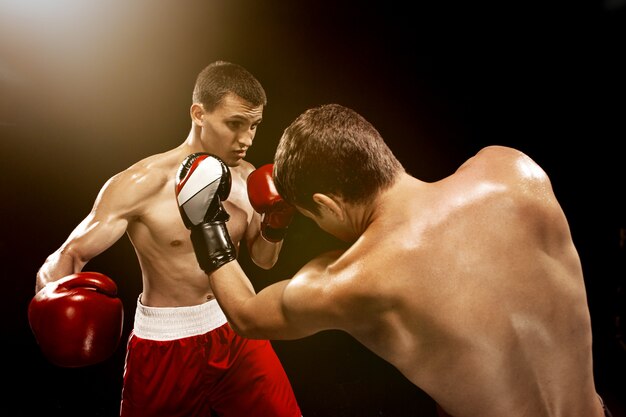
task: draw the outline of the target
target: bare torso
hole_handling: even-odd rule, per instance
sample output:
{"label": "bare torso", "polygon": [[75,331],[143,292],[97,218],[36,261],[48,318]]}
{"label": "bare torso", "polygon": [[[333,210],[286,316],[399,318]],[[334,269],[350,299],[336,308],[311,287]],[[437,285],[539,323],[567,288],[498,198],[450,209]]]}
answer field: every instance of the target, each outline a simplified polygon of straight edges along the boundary
{"label": "bare torso", "polygon": [[463,165],[455,174],[437,183],[427,184],[406,176],[384,196],[383,210],[361,238],[333,266],[346,280],[337,280],[333,289],[350,301],[341,315],[349,317],[343,324],[344,329],[377,354],[394,365],[410,380],[425,391],[453,416],[510,417],[599,417],[603,415],[595,393],[592,371],[591,329],[581,265],[566,220],[543,171],[531,161],[512,150],[491,147],[483,151]]}
{"label": "bare torso", "polygon": [[[127,233],[135,249],[142,271],[143,288],[141,300],[144,305],[166,307],[197,305],[213,297],[207,276],[198,265],[189,236],[189,230],[185,228],[179,212],[174,190],[175,175],[182,161],[190,152],[181,146],[168,152],[150,157],[138,163],[122,174],[131,177],[134,185],[138,189],[135,208],[128,220]],[[252,168],[250,164],[243,162],[239,167],[231,167],[232,183],[231,193],[224,205],[230,216],[227,226],[233,243],[237,246],[243,240],[253,215],[253,210],[247,198],[245,180]]]}

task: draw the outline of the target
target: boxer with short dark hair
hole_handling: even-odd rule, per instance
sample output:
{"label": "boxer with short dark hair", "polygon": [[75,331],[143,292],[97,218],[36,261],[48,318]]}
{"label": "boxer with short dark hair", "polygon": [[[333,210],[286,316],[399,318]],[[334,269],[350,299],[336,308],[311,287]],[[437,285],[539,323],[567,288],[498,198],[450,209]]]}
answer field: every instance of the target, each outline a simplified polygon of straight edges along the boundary
{"label": "boxer with short dark hair", "polygon": [[[228,212],[229,222],[222,225],[232,239],[227,256],[236,257],[240,244],[245,242],[252,260],[262,268],[269,269],[277,262],[283,239],[264,239],[265,219],[256,211],[248,197],[248,177],[255,174],[255,167],[243,159],[252,144],[267,101],[264,89],[255,77],[239,65],[218,60],[204,68],[197,77],[190,110],[192,125],[186,140],[176,148],[145,158],[109,179],[101,189],[90,213],[74,230],[60,248],[50,255],[38,271],[36,282],[37,298],[34,311],[39,313],[47,303],[41,298],[64,277],[81,272],[87,262],[110,247],[126,233],[137,254],[142,273],[143,287],[136,307],[133,330],[128,339],[120,414],[124,417],[179,416],[228,416],[301,417],[301,412],[286,374],[269,341],[245,339],[234,333],[215,299],[206,274],[198,264],[187,226],[193,226],[198,220],[194,217],[182,220],[176,200],[187,192],[200,192],[189,183],[184,187],[177,180],[181,163],[194,154],[212,154],[224,164],[217,176],[225,181],[220,187],[220,195],[229,198],[220,203]],[[50,329],[64,328],[63,317],[36,315],[38,320],[33,328],[44,352],[63,353],[63,363],[74,363],[67,353],[84,351],[61,348],[66,342],[60,333],[55,340]],[[104,353],[94,350],[88,359],[77,363],[85,365],[106,359],[113,349],[108,345]],[[80,304],[85,309],[109,301],[93,293],[92,302]],[[60,294],[68,299],[57,303],[57,310],[71,307],[68,291]],[[100,319],[95,331],[112,328],[111,320]],[[80,336],[80,327],[96,321],[77,323],[72,330]],[[291,219],[284,218],[278,228],[285,229]],[[202,229],[193,230],[194,238],[202,238]],[[196,173],[215,174],[194,166]],[[255,197],[260,191],[252,187]],[[106,316],[115,318],[113,310]]]}
{"label": "boxer with short dark hair", "polygon": [[556,198],[546,172],[523,152],[504,146],[487,146],[460,166],[453,174],[436,182],[424,182],[408,174],[370,122],[350,109],[333,103],[304,111],[284,132],[275,155],[273,178],[278,194],[325,231],[349,243],[346,250],[323,254],[303,266],[291,279],[275,282],[257,293],[235,259],[218,266],[210,275],[213,291],[235,331],[248,338],[297,339],[331,328],[345,331],[388,362],[436,401],[440,415],[463,417],[600,417],[606,415],[595,388],[592,359],[592,332],[581,263],[564,213]]}

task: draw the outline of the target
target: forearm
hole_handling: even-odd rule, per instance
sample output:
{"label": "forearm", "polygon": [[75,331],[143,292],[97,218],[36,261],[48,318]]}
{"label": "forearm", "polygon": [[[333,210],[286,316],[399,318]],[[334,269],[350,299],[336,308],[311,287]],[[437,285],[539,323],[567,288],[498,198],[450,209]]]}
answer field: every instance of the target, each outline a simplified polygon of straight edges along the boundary
{"label": "forearm", "polygon": [[275,242],[270,242],[265,239],[259,234],[255,240],[252,243],[249,248],[250,256],[254,263],[261,268],[266,269],[271,269],[276,264],[282,247],[283,241]]}
{"label": "forearm", "polygon": [[293,332],[284,315],[284,309],[282,303],[283,293],[288,281],[280,281],[265,288],[256,294],[249,280],[238,263],[234,261],[225,265],[211,274],[210,279],[213,291],[233,330],[243,337],[254,339],[292,339],[305,336],[299,331]]}
{"label": "forearm", "polygon": [[37,272],[35,292],[37,292],[43,288],[47,283],[55,281],[70,274],[81,271],[85,263],[81,261],[71,254],[71,251],[59,249],[48,257],[44,263]]}
{"label": "forearm", "polygon": [[244,303],[256,295],[252,284],[236,260],[228,263],[209,274],[209,279],[212,291],[234,330],[238,332],[246,327],[247,320],[244,308]]}

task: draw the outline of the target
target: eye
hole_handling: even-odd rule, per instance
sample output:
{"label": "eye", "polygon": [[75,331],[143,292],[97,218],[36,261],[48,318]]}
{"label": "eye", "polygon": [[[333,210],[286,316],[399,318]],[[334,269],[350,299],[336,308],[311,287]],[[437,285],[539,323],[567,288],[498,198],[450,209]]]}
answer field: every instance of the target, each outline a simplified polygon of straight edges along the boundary
{"label": "eye", "polygon": [[227,121],[226,124],[231,130],[238,130],[242,127],[243,123],[239,121]]}

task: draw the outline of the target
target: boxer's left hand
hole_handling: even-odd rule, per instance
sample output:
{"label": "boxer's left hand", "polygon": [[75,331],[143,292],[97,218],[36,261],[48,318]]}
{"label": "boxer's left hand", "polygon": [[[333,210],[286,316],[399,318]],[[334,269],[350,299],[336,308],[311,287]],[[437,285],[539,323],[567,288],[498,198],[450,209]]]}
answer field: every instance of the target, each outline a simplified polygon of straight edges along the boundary
{"label": "boxer's left hand", "polygon": [[253,171],[247,178],[247,188],[249,200],[253,208],[259,213],[263,215],[261,226],[261,233],[264,238],[271,242],[278,242],[284,239],[288,227],[291,222],[296,211],[295,207],[285,202],[276,190],[273,179],[273,164],[266,164]]}

